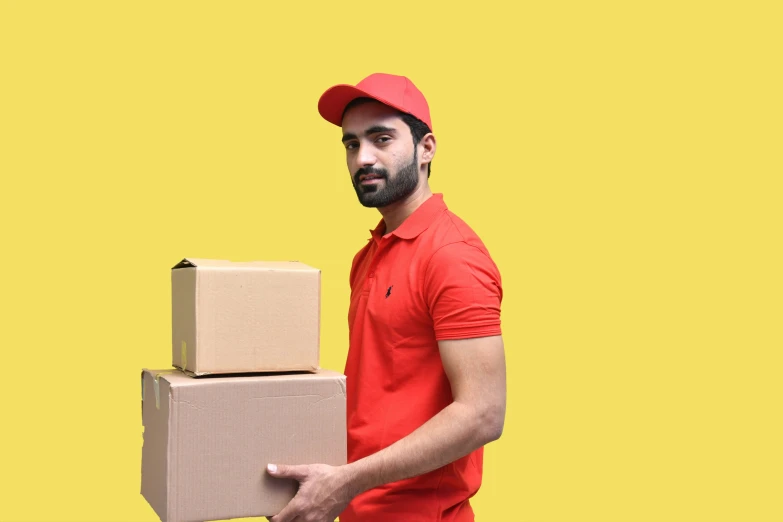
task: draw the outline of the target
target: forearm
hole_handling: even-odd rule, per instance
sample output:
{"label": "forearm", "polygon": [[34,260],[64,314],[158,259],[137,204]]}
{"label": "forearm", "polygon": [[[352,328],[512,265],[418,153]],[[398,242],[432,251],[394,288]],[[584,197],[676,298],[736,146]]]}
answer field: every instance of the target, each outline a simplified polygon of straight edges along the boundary
{"label": "forearm", "polygon": [[412,433],[384,449],[374,454],[346,466],[349,486],[353,494],[357,494],[380,485],[420,475],[435,470],[468,454],[499,436],[495,427],[497,423],[483,415],[473,407],[462,403],[453,402]]}

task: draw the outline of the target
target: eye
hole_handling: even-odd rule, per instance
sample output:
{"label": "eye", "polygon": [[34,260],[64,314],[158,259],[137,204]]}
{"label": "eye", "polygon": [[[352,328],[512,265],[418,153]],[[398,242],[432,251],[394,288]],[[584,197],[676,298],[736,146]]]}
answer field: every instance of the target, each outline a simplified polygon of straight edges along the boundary
{"label": "eye", "polygon": [[391,137],[387,136],[381,136],[376,139],[376,142],[385,143],[389,141],[391,141]]}
{"label": "eye", "polygon": [[345,145],[346,150],[351,150],[355,149],[358,145],[356,142],[346,142]]}

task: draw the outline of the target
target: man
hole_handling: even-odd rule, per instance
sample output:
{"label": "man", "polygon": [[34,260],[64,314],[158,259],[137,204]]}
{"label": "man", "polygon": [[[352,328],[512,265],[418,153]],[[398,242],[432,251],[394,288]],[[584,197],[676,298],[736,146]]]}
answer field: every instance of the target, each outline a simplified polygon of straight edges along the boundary
{"label": "man", "polygon": [[478,236],[446,206],[441,194],[432,194],[428,182],[436,146],[427,100],[411,81],[401,76],[374,73],[356,85],[337,85],[327,90],[319,100],[319,113],[328,121],[341,127],[349,172],[358,199],[364,206],[378,208],[382,216],[369,241],[354,257],[350,274],[351,296],[349,315],[350,344],[345,370],[347,378],[348,465],[335,467],[324,465],[269,465],[270,475],[299,480],[299,492],[272,522],[332,522],[339,514],[341,522],[465,522],[475,520],[469,501],[481,485],[483,446],[500,437],[504,422],[506,393],[504,349],[500,327],[501,281],[499,271]]}

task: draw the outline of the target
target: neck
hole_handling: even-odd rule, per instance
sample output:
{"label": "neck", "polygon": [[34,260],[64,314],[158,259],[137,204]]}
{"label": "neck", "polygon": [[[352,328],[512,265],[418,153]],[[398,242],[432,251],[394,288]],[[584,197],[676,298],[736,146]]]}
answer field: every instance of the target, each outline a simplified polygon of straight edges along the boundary
{"label": "neck", "polygon": [[419,206],[433,195],[427,183],[424,183],[420,183],[416,190],[404,200],[400,201],[379,209],[385,224],[385,228],[384,235],[392,232],[398,228]]}

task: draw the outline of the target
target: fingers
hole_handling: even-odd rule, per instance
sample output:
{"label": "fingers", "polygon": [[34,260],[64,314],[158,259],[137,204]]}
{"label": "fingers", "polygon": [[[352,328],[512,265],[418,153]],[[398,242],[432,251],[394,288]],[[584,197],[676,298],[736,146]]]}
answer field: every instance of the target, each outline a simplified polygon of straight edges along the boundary
{"label": "fingers", "polygon": [[[307,476],[307,466],[299,465],[285,465],[267,464],[267,471],[272,477],[292,479],[302,482]],[[266,517],[271,522],[295,522],[298,520],[299,508],[296,495],[278,514],[272,517]]]}
{"label": "fingers", "polygon": [[270,522],[297,522],[299,513],[298,508],[293,500],[282,510],[276,515],[271,518],[267,517]]}
{"label": "fingers", "polygon": [[267,469],[268,473],[274,477],[295,479],[300,482],[308,477],[308,466],[304,465],[282,465],[268,464]]}

